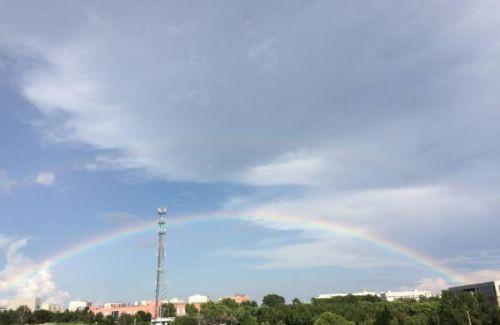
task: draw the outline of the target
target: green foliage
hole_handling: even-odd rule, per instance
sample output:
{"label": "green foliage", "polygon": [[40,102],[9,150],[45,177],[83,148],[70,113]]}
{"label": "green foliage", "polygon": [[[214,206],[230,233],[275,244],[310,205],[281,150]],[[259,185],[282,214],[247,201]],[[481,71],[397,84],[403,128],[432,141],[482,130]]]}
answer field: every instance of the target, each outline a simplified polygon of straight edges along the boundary
{"label": "green foliage", "polygon": [[387,306],[384,306],[384,308],[378,312],[377,313],[375,317],[375,320],[374,325],[390,325],[393,318],[393,316],[391,312]]}
{"label": "green foliage", "polygon": [[126,313],[122,313],[119,317],[117,322],[118,324],[119,325],[133,325],[134,323],[134,317],[131,315]]}
{"label": "green foliage", "polygon": [[237,302],[234,300],[230,298],[224,298],[220,300],[220,304],[224,305],[231,309],[232,310],[236,310],[238,307],[239,306]]}
{"label": "green foliage", "polygon": [[329,312],[324,312],[318,317],[314,323],[314,325],[354,325],[354,322],[350,321],[339,315]]}
{"label": "green foliage", "polygon": [[152,315],[143,311],[138,311],[134,316],[137,322],[150,322],[152,317]]}
{"label": "green foliage", "polygon": [[173,325],[198,325],[198,320],[194,317],[187,316],[183,316],[181,317],[177,317],[173,323]]}
{"label": "green foliage", "polygon": [[[393,302],[382,302],[378,297],[368,296],[356,296],[336,297],[328,299],[312,299],[310,303],[304,303],[295,298],[290,304],[286,304],[284,298],[275,294],[265,296],[260,307],[254,302],[246,302],[238,305],[232,300],[224,299],[217,303],[213,301],[202,305],[199,313],[194,305],[186,305],[186,316],[176,318],[174,325],[211,325],[216,324],[237,325],[312,325],[335,324],[384,325],[466,325],[470,323],[489,325],[500,324],[500,310],[481,294],[475,294],[444,291],[441,298],[423,299],[419,301],[411,300],[401,300]],[[124,314],[117,319],[99,313],[95,315],[88,311],[62,312],[56,313],[40,310],[33,312],[24,306],[14,310],[0,311],[0,325],[55,323],[59,324],[136,325],[148,325],[152,315],[140,311],[133,316]],[[175,306],[164,304],[163,306],[171,316]]]}
{"label": "green foliage", "polygon": [[209,302],[201,305],[200,315],[201,315],[203,319],[205,324],[228,324],[226,325],[236,324],[235,311],[227,306],[220,303]]}
{"label": "green foliage", "polygon": [[161,305],[161,315],[164,317],[175,317],[176,315],[176,309],[174,304],[172,303],[165,303]]}
{"label": "green foliage", "polygon": [[262,303],[263,305],[268,307],[275,308],[285,305],[285,298],[276,294],[269,294],[265,296],[264,295]]}
{"label": "green foliage", "polygon": [[198,310],[194,304],[187,304],[185,307],[185,311],[187,315],[187,316],[196,317],[198,314]]}

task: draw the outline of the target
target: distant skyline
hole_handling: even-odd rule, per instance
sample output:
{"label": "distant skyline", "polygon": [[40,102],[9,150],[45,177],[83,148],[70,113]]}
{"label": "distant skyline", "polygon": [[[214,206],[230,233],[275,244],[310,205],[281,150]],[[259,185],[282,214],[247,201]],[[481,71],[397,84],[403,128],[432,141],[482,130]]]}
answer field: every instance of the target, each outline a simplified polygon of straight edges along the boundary
{"label": "distant skyline", "polygon": [[151,299],[154,295],[156,207],[168,206],[167,273],[169,298],[201,293],[217,297],[240,292],[258,300],[268,292],[305,300],[322,293],[414,289],[438,291],[456,283],[500,279],[500,142],[500,59],[500,4],[496,1],[460,1],[395,3],[383,2],[358,3],[334,1],[174,2],[93,1],[77,2],[1,1],[0,19],[0,302],[16,296],[36,295],[47,301],[63,302],[78,298],[97,302]]}

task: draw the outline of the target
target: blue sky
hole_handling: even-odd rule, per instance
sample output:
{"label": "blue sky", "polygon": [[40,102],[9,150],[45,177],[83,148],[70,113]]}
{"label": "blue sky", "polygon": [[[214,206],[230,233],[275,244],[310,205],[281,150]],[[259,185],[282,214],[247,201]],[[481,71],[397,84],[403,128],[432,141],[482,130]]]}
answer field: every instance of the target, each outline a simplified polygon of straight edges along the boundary
{"label": "blue sky", "polygon": [[173,225],[168,234],[168,297],[203,293],[216,297],[242,291],[257,299],[270,292],[306,299],[324,292],[418,288],[436,291],[450,284],[448,278],[406,257],[355,238],[310,226],[309,222],[285,223],[265,216],[300,217],[307,221],[327,220],[395,242],[436,260],[469,281],[500,279],[499,222],[500,112],[499,81],[500,31],[497,1],[391,2],[348,3],[335,1],[173,2],[115,2],[2,2],[0,17],[0,301],[18,295],[38,295],[47,300],[61,301],[76,298],[98,301],[146,299],[153,295],[155,259],[154,233],[143,232],[88,251],[36,274],[15,287],[7,285],[18,270],[79,242],[139,220],[152,220],[156,207],[166,204],[172,216],[209,215],[225,210],[247,219],[195,221]]}

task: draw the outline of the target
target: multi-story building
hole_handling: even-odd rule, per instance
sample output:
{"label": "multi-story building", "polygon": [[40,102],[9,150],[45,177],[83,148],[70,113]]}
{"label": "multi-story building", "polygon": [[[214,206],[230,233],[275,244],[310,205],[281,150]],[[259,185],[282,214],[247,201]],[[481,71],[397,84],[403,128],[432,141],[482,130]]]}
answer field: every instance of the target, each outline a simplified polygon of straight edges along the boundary
{"label": "multi-story building", "polygon": [[463,291],[473,293],[480,292],[494,304],[500,307],[500,280],[492,281],[465,285],[454,287],[449,288],[449,290],[454,291]]}
{"label": "multi-story building", "polygon": [[372,292],[363,290],[364,291],[359,292],[349,293],[339,293],[321,294],[317,296],[316,295],[316,299],[326,299],[336,297],[342,297],[350,295],[357,296],[365,296],[369,295],[374,296],[380,296],[380,293],[376,292]]}
{"label": "multi-story building", "polygon": [[321,294],[316,297],[316,299],[326,299],[336,297],[343,297],[348,295],[359,296],[365,296],[369,295],[373,296],[380,297],[385,301],[389,301],[390,302],[399,299],[414,299],[419,300],[422,296],[428,298],[432,296],[432,293],[429,291],[421,291],[417,290],[393,292],[393,291],[380,292],[366,291],[364,290],[360,292],[350,293],[341,293]]}
{"label": "multi-story building", "polygon": [[428,298],[432,297],[432,293],[429,291],[411,290],[413,291],[402,291],[398,292],[388,291],[382,293],[381,296],[382,300],[390,302],[400,299],[413,299],[418,300],[422,297]]}
{"label": "multi-story building", "polygon": [[91,302],[81,300],[83,301],[70,301],[69,303],[68,310],[70,311],[85,310],[89,310],[92,305]]}
{"label": "multi-story building", "polygon": [[[105,316],[110,315],[117,319],[121,314],[129,314],[134,315],[139,311],[143,311],[152,315],[154,315],[155,311],[155,301],[143,301],[141,302],[136,302],[132,304],[128,305],[123,303],[108,303],[103,306],[94,306],[90,308],[90,311],[94,313],[94,314],[101,313]],[[177,316],[185,316],[185,303],[174,303],[174,308],[175,306]]]}
{"label": "multi-story building", "polygon": [[188,298],[188,303],[191,304],[199,304],[206,303],[210,301],[209,297],[204,295],[203,295],[196,294],[189,297]]}
{"label": "multi-story building", "polygon": [[20,307],[20,306],[24,306],[28,307],[31,311],[34,311],[40,309],[40,299],[36,297],[22,297],[24,298],[18,297],[20,298],[15,298],[10,300],[8,306],[8,308],[14,310]]}
{"label": "multi-story building", "polygon": [[233,300],[238,304],[241,304],[243,302],[250,301],[250,297],[248,295],[240,294],[234,294],[234,295],[221,298],[221,299],[225,298],[229,298]]}
{"label": "multi-story building", "polygon": [[60,312],[62,308],[61,309],[61,305],[53,303],[42,303],[40,309],[49,311],[54,312]]}

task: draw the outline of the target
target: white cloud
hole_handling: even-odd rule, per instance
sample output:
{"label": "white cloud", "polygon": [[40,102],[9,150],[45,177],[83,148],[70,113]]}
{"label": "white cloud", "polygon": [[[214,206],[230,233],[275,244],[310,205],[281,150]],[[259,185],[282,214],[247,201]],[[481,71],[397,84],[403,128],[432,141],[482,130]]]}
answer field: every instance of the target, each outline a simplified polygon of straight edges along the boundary
{"label": "white cloud", "polygon": [[[464,284],[480,283],[483,282],[496,281],[500,280],[500,271],[495,269],[496,270],[488,269],[482,269],[463,273],[462,276]],[[447,289],[451,287],[456,286],[456,284],[451,284],[443,278],[424,278],[420,280],[419,279],[417,289],[424,290],[428,290],[434,293],[439,293],[443,290]]]}
{"label": "white cloud", "polygon": [[36,181],[36,183],[47,186],[50,186],[54,184],[55,180],[55,174],[52,172],[49,171],[39,172],[38,174],[35,181]]}
{"label": "white cloud", "polygon": [[[58,289],[53,279],[48,266],[44,265],[37,268],[34,262],[21,251],[28,243],[27,238],[17,239],[13,239],[0,235],[1,242],[0,249],[5,255],[5,265],[0,271],[0,298],[7,299],[18,297],[35,296],[40,298],[45,301],[62,302],[66,300],[69,295],[64,291]],[[20,272],[27,269],[37,270],[32,275],[17,282],[16,282]]]}

